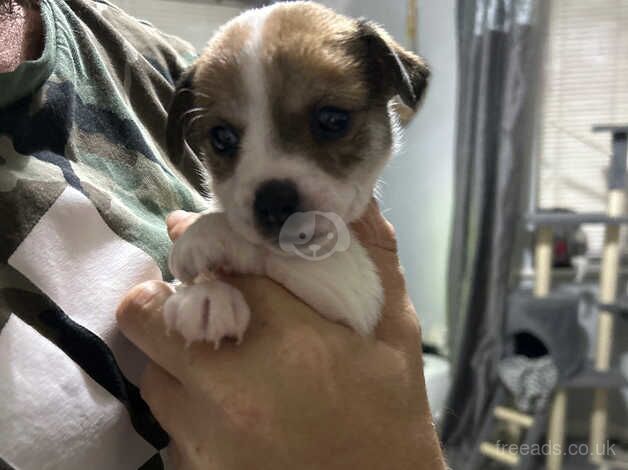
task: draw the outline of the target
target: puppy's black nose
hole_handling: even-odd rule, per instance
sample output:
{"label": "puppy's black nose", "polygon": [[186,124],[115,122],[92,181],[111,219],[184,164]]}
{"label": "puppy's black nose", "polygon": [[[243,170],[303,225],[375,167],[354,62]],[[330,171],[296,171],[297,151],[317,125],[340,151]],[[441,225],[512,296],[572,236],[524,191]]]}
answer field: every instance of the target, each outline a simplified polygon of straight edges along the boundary
{"label": "puppy's black nose", "polygon": [[299,210],[300,204],[300,197],[296,186],[291,180],[270,180],[260,185],[256,192],[254,203],[254,212],[256,223],[265,235],[277,235],[285,222],[290,216]]}

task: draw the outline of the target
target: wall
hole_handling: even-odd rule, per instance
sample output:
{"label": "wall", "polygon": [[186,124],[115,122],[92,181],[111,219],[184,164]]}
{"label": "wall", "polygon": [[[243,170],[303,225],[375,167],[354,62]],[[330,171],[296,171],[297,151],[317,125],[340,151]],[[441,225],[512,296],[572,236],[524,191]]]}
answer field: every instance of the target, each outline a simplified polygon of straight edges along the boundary
{"label": "wall", "polygon": [[200,51],[218,27],[239,13],[241,10],[231,5],[218,5],[212,2],[187,1],[183,0],[113,0],[114,3],[122,8],[128,13],[138,18],[147,20],[164,32],[178,36],[188,41]]}

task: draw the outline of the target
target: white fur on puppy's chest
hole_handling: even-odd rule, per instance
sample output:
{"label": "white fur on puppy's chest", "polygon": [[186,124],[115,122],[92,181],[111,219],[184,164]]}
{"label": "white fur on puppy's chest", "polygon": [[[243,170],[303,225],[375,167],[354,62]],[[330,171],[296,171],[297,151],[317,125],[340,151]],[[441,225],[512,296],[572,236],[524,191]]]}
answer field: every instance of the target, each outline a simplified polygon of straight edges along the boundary
{"label": "white fur on puppy's chest", "polygon": [[[347,325],[361,335],[370,335],[377,324],[383,301],[383,290],[375,267],[364,248],[353,235],[348,250],[335,253],[329,257],[321,260],[309,260],[272,253],[264,247],[253,245],[232,231],[223,212],[202,215],[175,243],[170,258],[170,269],[176,277],[190,281],[206,271],[211,271],[226,267],[242,274],[252,273],[266,275],[281,284],[326,318]],[[167,301],[166,308],[168,324],[183,335],[188,342],[203,339],[217,343],[225,336],[241,338],[248,324],[248,309],[241,306],[240,296],[233,293],[234,288],[215,280],[220,284],[185,286],[179,290]],[[233,298],[233,305],[229,308],[208,310],[207,306],[218,293],[220,299]]]}
{"label": "white fur on puppy's chest", "polygon": [[383,300],[383,291],[375,266],[362,246],[352,234],[351,245],[347,251],[340,251],[323,260],[309,260],[293,257],[269,256],[266,261],[266,275],[283,285],[326,318],[345,324],[363,336],[372,333],[378,321]]}

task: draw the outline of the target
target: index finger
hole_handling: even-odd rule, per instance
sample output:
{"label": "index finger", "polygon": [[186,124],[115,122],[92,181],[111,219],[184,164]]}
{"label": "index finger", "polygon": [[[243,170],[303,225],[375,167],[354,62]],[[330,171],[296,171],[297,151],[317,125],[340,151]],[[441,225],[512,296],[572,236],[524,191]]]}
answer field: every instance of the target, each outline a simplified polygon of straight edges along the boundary
{"label": "index finger", "polygon": [[146,354],[149,358],[182,382],[183,369],[181,365],[181,355],[184,348],[184,342],[178,334],[169,334],[162,313],[163,305],[174,291],[173,286],[161,281],[147,281],[132,288],[126,295],[119,306],[116,313],[118,325],[124,335]]}

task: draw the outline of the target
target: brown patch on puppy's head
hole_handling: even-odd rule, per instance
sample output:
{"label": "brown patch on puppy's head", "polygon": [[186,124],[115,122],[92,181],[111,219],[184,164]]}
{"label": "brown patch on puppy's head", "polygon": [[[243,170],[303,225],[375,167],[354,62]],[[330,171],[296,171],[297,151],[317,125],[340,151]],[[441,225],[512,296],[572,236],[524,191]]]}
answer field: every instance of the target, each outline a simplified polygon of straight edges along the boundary
{"label": "brown patch on puppy's head", "polygon": [[428,70],[421,58],[404,50],[379,27],[369,22],[348,18],[312,2],[289,2],[247,12],[227,24],[212,38],[182,89],[188,89],[187,100],[172,105],[169,130],[175,142],[186,134],[193,148],[202,156],[212,176],[214,192],[222,204],[234,229],[253,241],[273,239],[290,212],[312,210],[334,212],[348,222],[360,216],[369,201],[377,178],[394,147],[395,117],[390,102],[397,94],[406,106],[416,110],[427,81]]}
{"label": "brown patch on puppy's head", "polygon": [[[288,154],[298,153],[314,162],[324,170],[337,177],[346,176],[352,168],[366,157],[365,152],[369,142],[366,120],[369,110],[369,87],[365,80],[364,64],[354,52],[352,43],[356,41],[356,26],[354,21],[313,3],[284,4],[267,20],[263,38],[263,64],[268,82],[272,118],[276,132],[276,145]],[[342,138],[328,139],[313,130],[313,118],[318,110],[331,107],[345,111],[350,115],[349,131]],[[386,141],[389,136],[381,135]]]}
{"label": "brown patch on puppy's head", "polygon": [[[389,35],[374,23],[347,18],[315,3],[296,2],[281,4],[267,20],[264,27],[262,60],[264,64],[272,106],[272,114],[278,133],[278,143],[290,153],[299,147],[308,149],[308,155],[322,167],[336,176],[345,176],[356,165],[368,157],[369,149],[386,154],[385,149],[393,144],[387,106],[394,95],[399,95],[405,105],[415,110],[426,86],[429,73],[426,65],[419,57],[402,49]],[[344,138],[330,141],[318,138],[311,130],[310,117],[316,110],[327,106],[331,106],[351,112],[351,130]],[[381,132],[371,132],[374,126],[381,128]],[[381,140],[377,143],[372,141],[372,136]]]}

